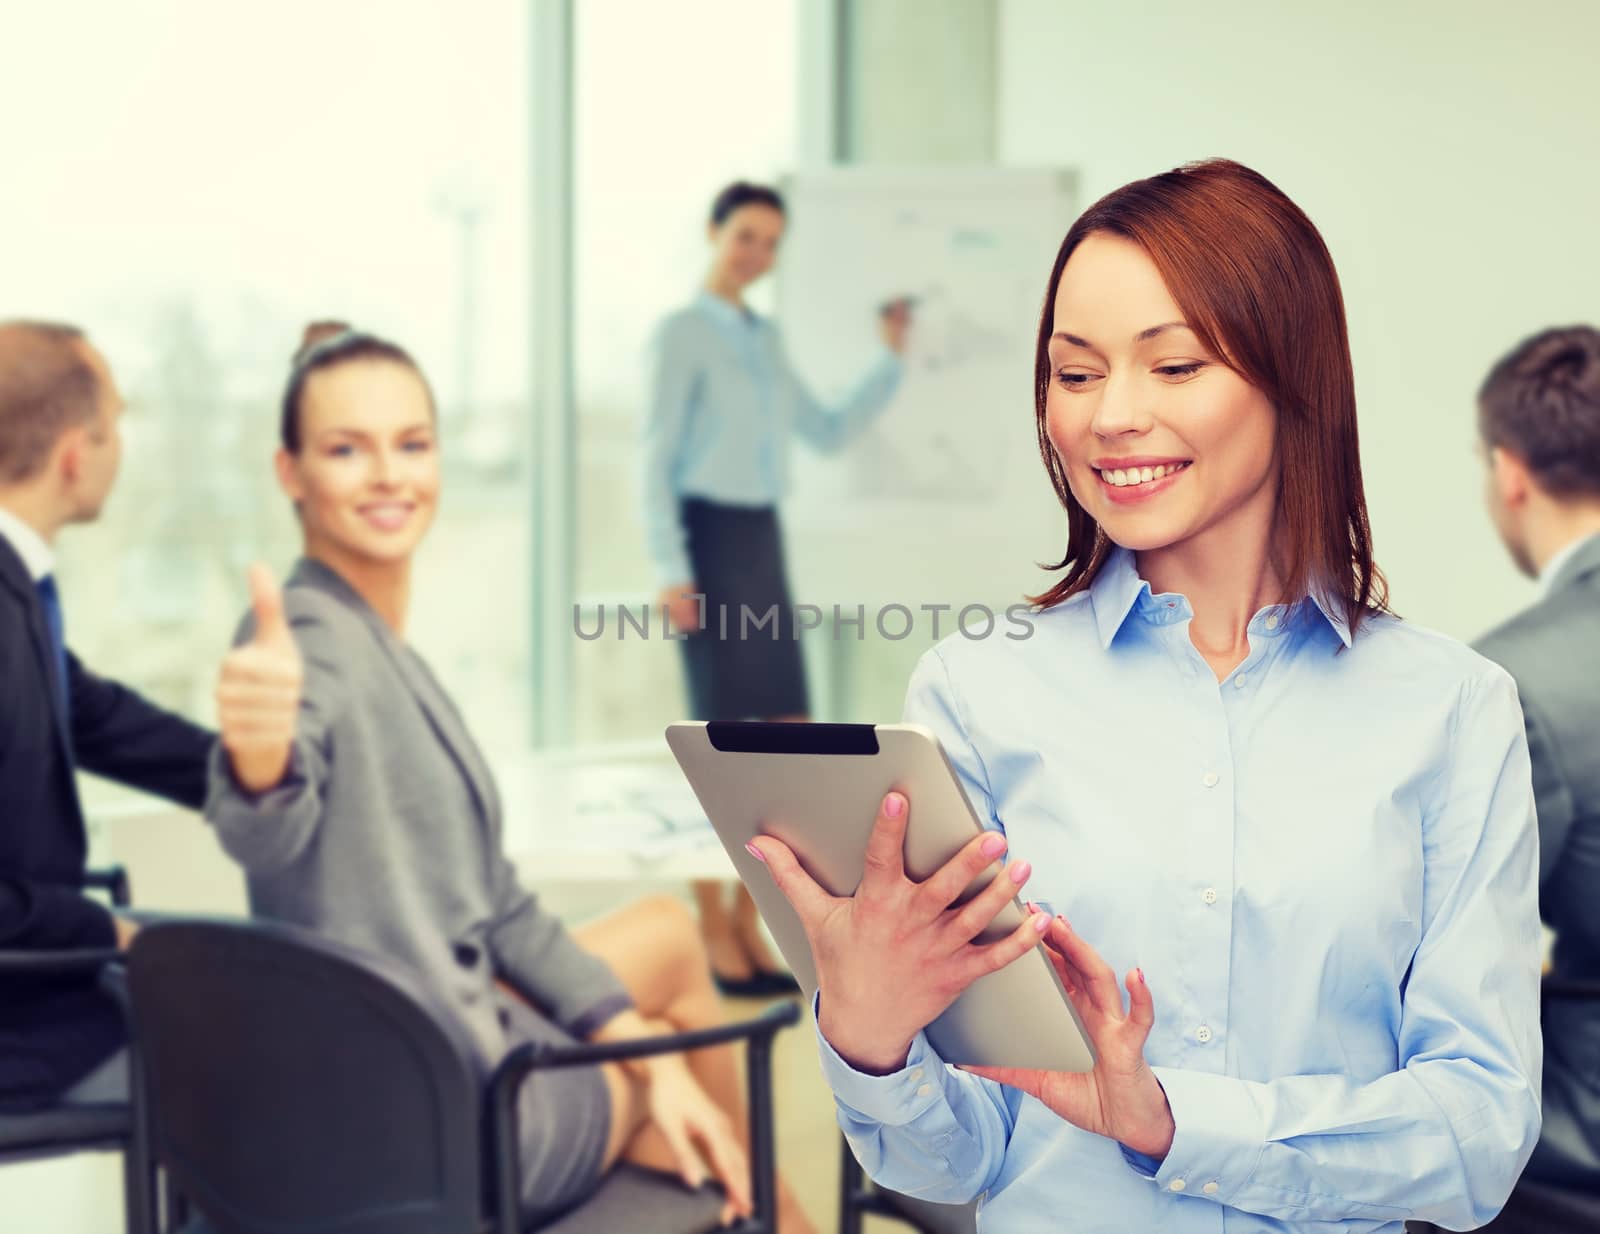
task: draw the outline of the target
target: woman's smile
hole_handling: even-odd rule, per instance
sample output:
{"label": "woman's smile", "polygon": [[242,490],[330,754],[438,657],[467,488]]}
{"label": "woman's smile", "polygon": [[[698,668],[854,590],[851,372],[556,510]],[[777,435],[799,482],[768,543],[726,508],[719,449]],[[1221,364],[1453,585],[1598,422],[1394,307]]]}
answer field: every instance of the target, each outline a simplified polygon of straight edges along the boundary
{"label": "woman's smile", "polygon": [[387,500],[362,504],[356,510],[371,526],[380,531],[392,533],[404,529],[416,509],[416,502]]}
{"label": "woman's smile", "polygon": [[1176,484],[1180,476],[1189,469],[1193,460],[1149,462],[1140,458],[1124,460],[1098,460],[1090,465],[1098,480],[1102,494],[1110,501],[1122,505],[1143,502],[1165,492]]}

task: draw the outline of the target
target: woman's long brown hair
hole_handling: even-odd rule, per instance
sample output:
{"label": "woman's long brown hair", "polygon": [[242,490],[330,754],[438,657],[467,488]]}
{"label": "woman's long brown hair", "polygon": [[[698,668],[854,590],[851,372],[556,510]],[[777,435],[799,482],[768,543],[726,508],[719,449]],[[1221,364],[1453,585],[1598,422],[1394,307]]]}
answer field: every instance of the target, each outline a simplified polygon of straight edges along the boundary
{"label": "woman's long brown hair", "polygon": [[1298,600],[1313,589],[1342,609],[1352,635],[1365,615],[1387,609],[1387,584],[1374,563],[1359,457],[1353,374],[1341,290],[1328,248],[1307,216],[1266,177],[1233,161],[1219,159],[1200,162],[1123,186],[1092,205],[1067,231],[1051,272],[1040,319],[1035,362],[1036,432],[1043,461],[1068,518],[1068,544],[1062,560],[1049,567],[1068,573],[1033,602],[1046,609],[1089,587],[1114,546],[1095,521],[1075,499],[1046,431],[1046,401],[1052,375],[1047,346],[1054,331],[1054,304],[1063,270],[1076,247],[1091,233],[1109,233],[1138,243],[1152,260],[1187,322],[1204,346],[1267,396],[1276,411],[1281,470],[1278,512],[1285,560],[1280,562],[1287,596]]}

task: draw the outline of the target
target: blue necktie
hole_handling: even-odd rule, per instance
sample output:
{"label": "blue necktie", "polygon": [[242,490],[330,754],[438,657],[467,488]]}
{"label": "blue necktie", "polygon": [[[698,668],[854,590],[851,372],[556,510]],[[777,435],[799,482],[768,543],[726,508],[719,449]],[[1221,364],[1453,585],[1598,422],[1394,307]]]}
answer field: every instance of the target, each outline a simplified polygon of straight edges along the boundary
{"label": "blue necktie", "polygon": [[49,634],[56,670],[56,686],[63,720],[66,727],[70,729],[69,701],[67,679],[67,662],[63,614],[58,590],[53,575],[47,575],[36,582],[36,589]]}

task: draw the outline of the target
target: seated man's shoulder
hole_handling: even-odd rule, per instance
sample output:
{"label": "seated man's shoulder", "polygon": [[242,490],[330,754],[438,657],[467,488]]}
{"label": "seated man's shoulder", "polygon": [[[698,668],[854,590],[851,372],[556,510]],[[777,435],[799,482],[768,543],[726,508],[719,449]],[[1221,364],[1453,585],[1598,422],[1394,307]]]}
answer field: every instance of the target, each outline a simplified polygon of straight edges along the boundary
{"label": "seated man's shoulder", "polygon": [[1552,684],[1579,673],[1600,671],[1600,605],[1591,597],[1576,592],[1559,594],[1520,612],[1476,640],[1474,647],[1483,655],[1507,668],[1523,684]]}

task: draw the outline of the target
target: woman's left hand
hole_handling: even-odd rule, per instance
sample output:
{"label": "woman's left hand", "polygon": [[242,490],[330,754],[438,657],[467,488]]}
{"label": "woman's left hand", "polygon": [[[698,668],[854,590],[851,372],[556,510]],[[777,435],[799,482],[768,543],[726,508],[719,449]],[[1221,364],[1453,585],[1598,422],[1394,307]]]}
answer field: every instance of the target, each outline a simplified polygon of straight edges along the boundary
{"label": "woman's left hand", "polygon": [[680,1055],[649,1059],[646,1069],[648,1117],[664,1137],[678,1163],[680,1177],[689,1188],[698,1188],[705,1180],[705,1167],[701,1162],[702,1155],[727,1196],[720,1219],[723,1225],[753,1213],[749,1162],[726,1113],[707,1094]]}
{"label": "woman's left hand", "polygon": [[903,354],[905,350],[911,317],[911,301],[901,297],[880,309],[879,320],[879,329],[882,342],[897,354]]}
{"label": "woman's left hand", "polygon": [[1175,1126],[1166,1095],[1144,1058],[1144,1046],[1154,1022],[1153,1000],[1141,970],[1132,970],[1125,979],[1130,999],[1126,1008],[1114,971],[1059,915],[1044,938],[1045,949],[1096,1049],[1098,1058],[1091,1072],[1073,1073],[971,1065],[961,1069],[1031,1094],[1064,1119],[1085,1130],[1117,1141],[1132,1150],[1162,1160],[1171,1148]]}

